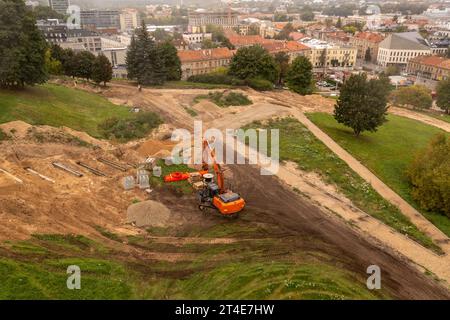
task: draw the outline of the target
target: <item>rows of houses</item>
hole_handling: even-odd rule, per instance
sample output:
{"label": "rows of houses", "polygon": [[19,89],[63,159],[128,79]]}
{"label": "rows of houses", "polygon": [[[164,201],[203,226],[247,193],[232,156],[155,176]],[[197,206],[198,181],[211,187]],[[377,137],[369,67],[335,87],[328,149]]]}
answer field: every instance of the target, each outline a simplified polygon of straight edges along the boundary
{"label": "rows of houses", "polygon": [[[224,48],[201,50],[204,41],[212,41],[212,34],[206,32],[207,25],[212,24],[220,26],[224,29],[227,37],[236,50],[245,46],[260,45],[273,55],[280,52],[286,52],[290,57],[291,61],[298,56],[306,56],[315,68],[353,69],[358,59],[385,67],[393,65],[410,70],[409,62],[419,57],[446,53],[449,45],[448,35],[437,35],[426,40],[417,32],[387,33],[364,31],[351,35],[333,26],[327,26],[326,22],[330,17],[323,17],[325,21],[312,23],[295,20],[290,22],[295,31],[289,34],[289,40],[274,40],[273,38],[283,30],[288,22],[275,22],[256,19],[250,15],[244,17],[233,10],[199,10],[189,12],[189,21],[187,30],[181,30],[179,26],[163,26],[164,30],[171,32],[183,32],[182,37],[174,40],[182,65],[184,80],[192,75],[208,73],[219,67],[227,65],[235,51]],[[48,41],[60,44],[62,47],[77,50],[87,50],[96,54],[103,53],[108,57],[115,68],[121,69],[119,76],[123,76],[127,47],[130,41],[130,32],[140,25],[140,13],[134,9],[125,9],[121,11],[113,10],[85,10],[81,12],[81,29],[70,29],[64,24],[55,19],[38,22],[38,26],[45,35]],[[160,7],[150,7],[146,10],[162,11]],[[148,26],[149,31],[155,31],[160,26]],[[442,77],[447,76],[443,68]],[[352,22],[361,22],[355,18]],[[252,35],[247,34],[252,30]]]}

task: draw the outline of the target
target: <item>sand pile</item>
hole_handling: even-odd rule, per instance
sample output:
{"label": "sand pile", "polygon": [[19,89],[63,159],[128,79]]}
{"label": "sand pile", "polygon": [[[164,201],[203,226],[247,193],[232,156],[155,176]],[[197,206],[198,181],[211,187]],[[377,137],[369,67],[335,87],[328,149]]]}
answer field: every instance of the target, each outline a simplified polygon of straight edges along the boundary
{"label": "sand pile", "polygon": [[172,224],[170,220],[171,218],[171,212],[167,207],[160,203],[152,200],[146,201],[134,204],[128,207],[127,212],[127,223],[134,223],[138,227],[150,226],[157,227],[165,227]]}
{"label": "sand pile", "polygon": [[152,139],[144,142],[137,150],[140,156],[145,157],[153,156],[157,156],[162,154],[166,155],[170,155],[173,148],[177,143],[178,142],[153,140]]}

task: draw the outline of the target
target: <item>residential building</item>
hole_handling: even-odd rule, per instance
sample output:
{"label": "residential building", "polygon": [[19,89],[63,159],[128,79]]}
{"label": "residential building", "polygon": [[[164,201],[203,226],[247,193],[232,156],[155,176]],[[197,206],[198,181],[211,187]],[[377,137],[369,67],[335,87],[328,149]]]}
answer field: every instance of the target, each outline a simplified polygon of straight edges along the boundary
{"label": "residential building", "polygon": [[123,31],[127,31],[134,30],[140,26],[141,24],[140,14],[139,14],[138,10],[134,9],[126,9],[122,10],[119,16],[120,24],[120,30]]}
{"label": "residential building", "polygon": [[278,40],[270,39],[266,39],[258,35],[241,36],[230,31],[226,33],[226,35],[232,45],[237,49],[244,47],[247,47],[255,45],[259,45],[266,49],[270,54],[275,55],[276,53],[283,52],[287,53],[290,57],[291,61],[300,55],[309,57],[311,49],[303,44],[295,41]]}
{"label": "residential building", "polygon": [[306,35],[302,33],[298,32],[291,32],[289,35],[290,38],[294,41],[300,41],[302,39],[306,37]]}
{"label": "residential building", "polygon": [[450,59],[442,57],[429,55],[421,55],[423,56],[418,56],[409,60],[407,66],[407,72],[412,75],[414,75],[421,78],[438,81],[450,78]]}
{"label": "residential building", "polygon": [[182,75],[182,79],[185,80],[194,75],[206,74],[214,71],[220,67],[224,67],[228,66],[233,56],[234,51],[227,48],[213,48],[215,49],[199,50],[193,50],[179,51],[178,53],[181,63]]}
{"label": "residential building", "polygon": [[310,61],[314,68],[341,68],[352,69],[356,63],[357,49],[354,47],[347,45],[343,46],[317,39],[305,38],[300,42],[311,49],[310,54]]}
{"label": "residential building", "polygon": [[174,39],[173,38],[172,43],[178,51],[189,50],[189,44],[183,39]]}
{"label": "residential building", "polygon": [[70,30],[67,40],[67,43],[76,43],[84,45],[84,49],[93,53],[96,54],[100,53],[103,49],[118,48],[126,48],[127,46],[119,41],[101,36],[95,33],[85,30],[81,30],[84,32],[81,32]]}
{"label": "residential building", "polygon": [[379,43],[385,38],[381,34],[372,32],[360,32],[350,39],[350,44],[357,48],[357,59],[365,59],[367,50],[370,52],[371,62],[376,62],[377,60]]}
{"label": "residential building", "polygon": [[262,43],[262,47],[266,49],[270,54],[274,56],[278,53],[283,52],[289,55],[290,59],[291,63],[296,57],[300,56],[304,56],[310,59],[311,53],[311,48],[305,45],[295,41],[270,40],[270,41]]}
{"label": "residential building", "polygon": [[119,47],[115,48],[106,48],[101,50],[101,53],[105,55],[111,63],[112,67],[114,68],[120,66],[126,66],[126,61],[127,47]]}
{"label": "residential building", "polygon": [[332,32],[324,33],[323,36],[323,40],[334,43],[334,44],[341,45],[345,46],[350,44],[350,38],[348,34],[343,31],[335,31],[337,32]]}
{"label": "residential building", "polygon": [[431,54],[431,50],[424,38],[418,32],[406,32],[402,33],[393,33],[380,42],[377,57],[377,63],[384,67],[392,65],[396,65],[403,68],[407,65],[408,61],[413,58],[422,55],[427,55]]}
{"label": "residential building", "polygon": [[67,14],[67,10],[70,5],[70,4],[69,0],[48,0],[48,5],[55,11],[60,14],[66,15]]}
{"label": "residential building", "polygon": [[249,35],[245,36],[239,35],[232,31],[227,31],[226,35],[232,45],[237,49],[241,48],[242,47],[246,47],[259,44],[260,45],[271,41],[270,39],[266,39],[262,37],[259,35]]}
{"label": "residential building", "polygon": [[81,24],[83,28],[90,29],[116,29],[116,30],[120,29],[120,25],[119,10],[82,10],[80,13]]}
{"label": "residential building", "polygon": [[188,16],[189,21],[188,24],[189,31],[192,32],[192,27],[204,27],[208,25],[215,25],[220,26],[225,29],[232,29],[238,26],[239,22],[238,17],[238,12],[230,9],[229,10],[207,11],[203,9],[198,9],[194,11],[189,11]]}
{"label": "residential building", "polygon": [[212,40],[212,33],[184,33],[182,36],[184,41],[189,44],[197,44],[201,43],[205,40]]}
{"label": "residential building", "polygon": [[39,30],[43,33],[44,37],[48,42],[53,43],[58,43],[65,42],[67,39],[68,29],[66,24],[61,22],[57,19],[48,19],[46,20],[38,20],[36,24]]}

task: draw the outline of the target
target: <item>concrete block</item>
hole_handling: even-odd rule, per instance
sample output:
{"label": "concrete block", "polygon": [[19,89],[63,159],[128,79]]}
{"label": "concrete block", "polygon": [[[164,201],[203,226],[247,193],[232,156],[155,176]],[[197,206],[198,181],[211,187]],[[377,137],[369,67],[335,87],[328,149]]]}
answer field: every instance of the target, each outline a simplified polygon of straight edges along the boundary
{"label": "concrete block", "polygon": [[133,176],[127,176],[122,179],[122,185],[125,190],[130,190],[134,188],[135,186],[135,180]]}
{"label": "concrete block", "polygon": [[157,177],[161,177],[162,173],[162,168],[158,166],[154,166],[156,167],[153,167],[153,176]]}

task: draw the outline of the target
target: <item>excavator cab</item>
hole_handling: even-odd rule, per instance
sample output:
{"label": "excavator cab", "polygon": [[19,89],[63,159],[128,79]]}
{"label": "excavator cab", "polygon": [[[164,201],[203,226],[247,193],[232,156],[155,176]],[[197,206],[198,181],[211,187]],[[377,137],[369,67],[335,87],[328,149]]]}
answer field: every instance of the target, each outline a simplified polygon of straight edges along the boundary
{"label": "excavator cab", "polygon": [[220,186],[213,181],[214,175],[209,173],[204,175],[204,188],[199,191],[199,206],[200,210],[204,210],[207,208],[212,208],[216,209],[223,215],[227,216],[231,216],[239,212],[243,209],[245,205],[245,201],[236,193],[229,190],[221,190]]}

